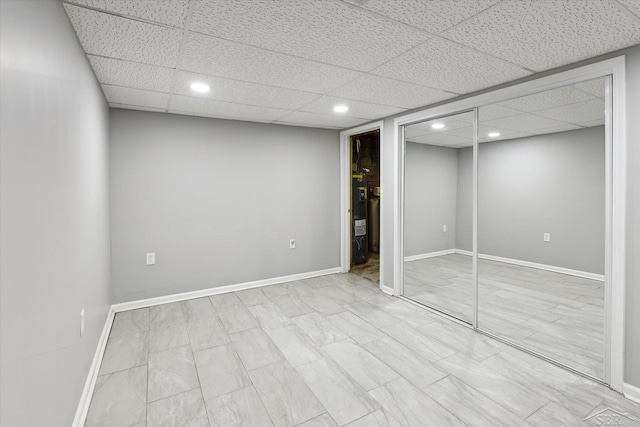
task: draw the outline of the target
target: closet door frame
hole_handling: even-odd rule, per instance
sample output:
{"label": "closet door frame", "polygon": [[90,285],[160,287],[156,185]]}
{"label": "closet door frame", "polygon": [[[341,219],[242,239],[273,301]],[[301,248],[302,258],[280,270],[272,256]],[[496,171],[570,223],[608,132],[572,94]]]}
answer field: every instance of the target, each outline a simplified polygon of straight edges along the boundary
{"label": "closet door frame", "polygon": [[[405,151],[404,126],[475,108],[473,174],[473,282],[476,302],[471,327],[478,331],[477,314],[477,154],[478,149],[477,134],[477,109],[487,105],[556,88],[591,79],[609,76],[606,97],[608,107],[606,117],[607,166],[606,207],[607,211],[605,260],[605,361],[604,382],[618,392],[623,392],[624,378],[625,300],[626,276],[625,212],[626,202],[626,154],[627,150],[625,102],[625,56],[620,56],[521,83],[394,118],[393,165],[393,178],[396,183],[394,197],[393,227],[394,295],[403,296],[404,261],[404,163]],[[450,316],[438,313],[452,320],[457,320]],[[608,111],[616,112],[611,116]]]}

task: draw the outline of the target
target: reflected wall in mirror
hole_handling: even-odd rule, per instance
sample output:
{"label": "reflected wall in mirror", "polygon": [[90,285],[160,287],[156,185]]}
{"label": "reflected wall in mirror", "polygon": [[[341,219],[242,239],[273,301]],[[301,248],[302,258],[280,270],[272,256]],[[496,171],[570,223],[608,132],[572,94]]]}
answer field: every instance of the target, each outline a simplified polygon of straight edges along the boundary
{"label": "reflected wall in mirror", "polygon": [[474,133],[472,111],[405,126],[405,147],[404,264],[403,295],[408,298],[470,323],[473,317],[475,301],[472,277],[472,259],[466,251],[471,251],[472,233],[472,163],[465,160],[471,159]]}
{"label": "reflected wall in mirror", "polygon": [[478,328],[489,332],[598,379],[603,379],[605,337],[604,333],[605,203],[605,77],[479,108],[478,185]]}

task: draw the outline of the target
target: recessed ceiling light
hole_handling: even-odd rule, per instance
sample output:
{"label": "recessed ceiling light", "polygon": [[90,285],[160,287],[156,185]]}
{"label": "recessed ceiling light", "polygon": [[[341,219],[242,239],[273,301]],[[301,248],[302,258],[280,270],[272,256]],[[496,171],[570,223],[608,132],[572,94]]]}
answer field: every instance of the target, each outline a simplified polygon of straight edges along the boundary
{"label": "recessed ceiling light", "polygon": [[492,132],[488,134],[488,137],[492,138],[496,138],[500,136],[501,134],[498,132]]}
{"label": "recessed ceiling light", "polygon": [[344,105],[338,105],[333,108],[333,110],[334,112],[339,113],[343,113],[348,111],[348,107]]}
{"label": "recessed ceiling light", "polygon": [[442,123],[435,123],[431,125],[432,129],[437,130],[443,129],[446,126]]}
{"label": "recessed ceiling light", "polygon": [[197,82],[196,83],[192,83],[190,86],[191,90],[201,93],[206,93],[210,91],[210,87],[206,84]]}

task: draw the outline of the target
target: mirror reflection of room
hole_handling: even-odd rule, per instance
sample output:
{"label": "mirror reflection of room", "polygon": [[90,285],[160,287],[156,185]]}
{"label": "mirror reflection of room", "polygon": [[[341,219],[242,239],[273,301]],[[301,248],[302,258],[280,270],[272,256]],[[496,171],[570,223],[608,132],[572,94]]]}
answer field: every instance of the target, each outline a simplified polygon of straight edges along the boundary
{"label": "mirror reflection of room", "polygon": [[[404,272],[404,296],[455,317],[470,322],[473,315],[474,301],[474,292],[472,280],[472,260],[469,254],[461,254],[457,250],[461,242],[470,242],[472,238],[472,194],[471,190],[472,176],[472,164],[465,162],[468,150],[473,150],[473,111],[405,126],[405,197],[404,250],[405,261]],[[461,186],[461,181],[468,185]]]}

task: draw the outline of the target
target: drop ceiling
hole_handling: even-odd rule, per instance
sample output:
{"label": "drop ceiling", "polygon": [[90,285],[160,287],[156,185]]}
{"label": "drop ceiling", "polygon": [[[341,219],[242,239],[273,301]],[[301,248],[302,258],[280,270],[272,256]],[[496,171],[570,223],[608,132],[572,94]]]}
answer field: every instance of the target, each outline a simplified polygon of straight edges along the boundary
{"label": "drop ceiling", "polygon": [[[426,1],[350,0],[62,0],[67,13],[111,107],[291,125],[341,129],[427,105],[640,43],[640,0],[432,0]],[[599,96],[577,89],[570,99],[558,94],[559,101],[545,117],[532,99],[529,107],[502,104],[487,112],[499,120],[511,117],[510,132],[528,134],[527,123],[533,113],[549,121],[548,129],[576,125],[585,115],[562,109],[568,100],[574,106],[583,101],[585,111],[595,113]],[[198,95],[189,88],[194,81],[209,84],[210,92]],[[336,104],[348,105],[349,111],[339,114],[332,111]]]}

